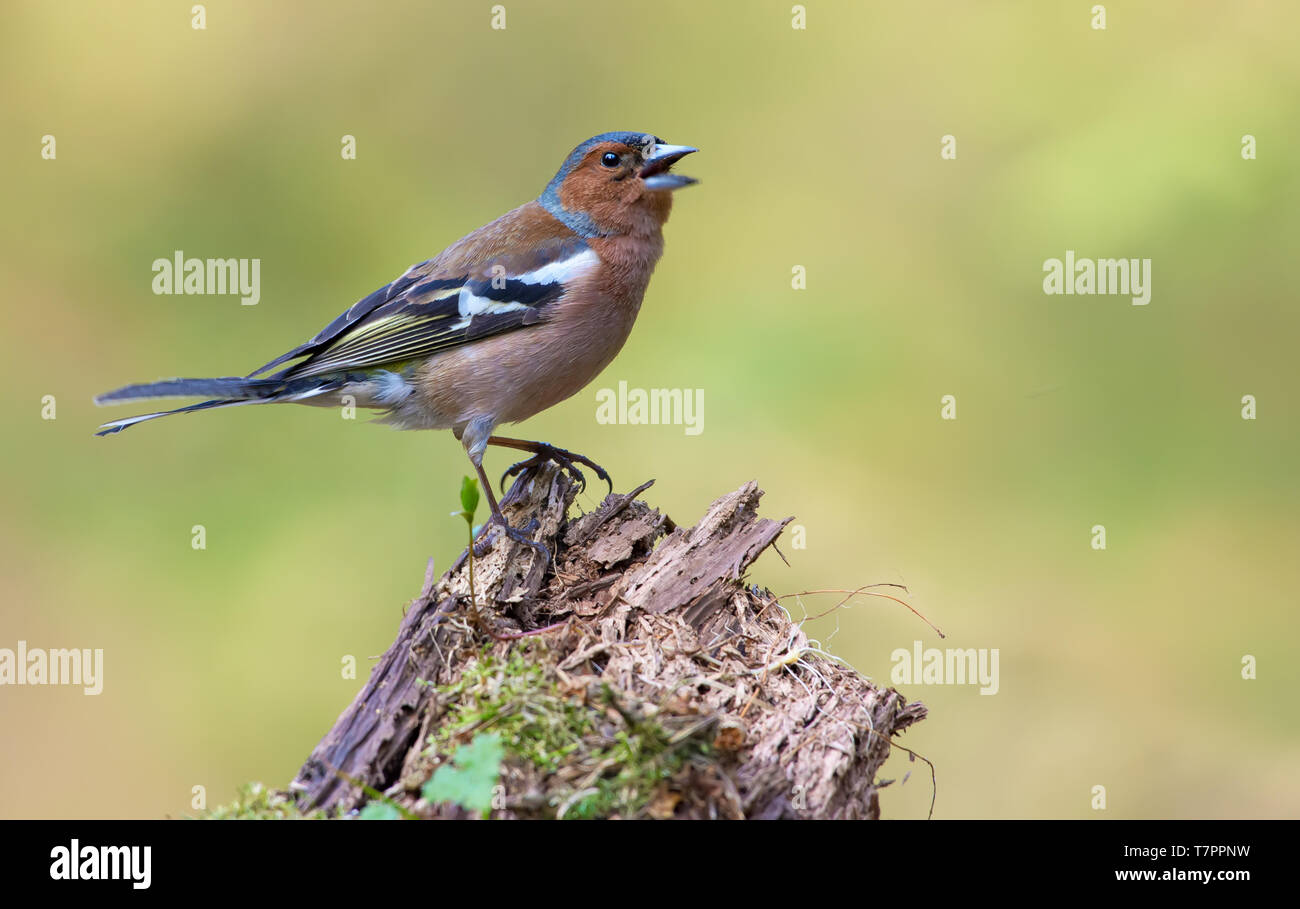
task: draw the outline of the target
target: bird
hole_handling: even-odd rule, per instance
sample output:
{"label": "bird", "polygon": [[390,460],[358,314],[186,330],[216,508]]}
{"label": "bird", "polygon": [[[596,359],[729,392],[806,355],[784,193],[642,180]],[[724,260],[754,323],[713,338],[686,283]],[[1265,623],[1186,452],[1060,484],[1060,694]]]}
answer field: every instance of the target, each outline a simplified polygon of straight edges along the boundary
{"label": "bird", "polygon": [[552,460],[585,484],[579,464],[590,468],[613,489],[608,473],[589,458],[546,443],[495,435],[498,425],[520,422],[578,393],[614,359],[628,338],[664,245],[663,233],[675,191],[698,182],[671,169],[695,147],[668,144],[649,132],[616,131],[597,134],[572,149],[539,196],[472,232],[349,307],[314,336],[243,377],[176,378],[126,386],[95,397],[98,405],[153,398],[203,397],[200,403],[103,423],[96,434],[104,436],[159,417],[250,404],[291,403],[335,407],[345,400],[380,412],[378,421],[406,430],[451,430],[464,448],[488,497],[492,523],[516,541],[547,551],[505,518],[482,466],[489,444],[532,454],[506,471],[501,480]]}

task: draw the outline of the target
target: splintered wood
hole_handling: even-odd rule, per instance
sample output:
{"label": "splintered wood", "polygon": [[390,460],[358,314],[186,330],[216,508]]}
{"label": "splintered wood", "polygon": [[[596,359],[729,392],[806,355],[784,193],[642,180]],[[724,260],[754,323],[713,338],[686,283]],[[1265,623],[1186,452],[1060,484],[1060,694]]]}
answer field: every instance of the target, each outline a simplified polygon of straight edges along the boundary
{"label": "splintered wood", "polygon": [[[506,664],[512,654],[524,652],[553,699],[570,706],[582,725],[559,768],[508,756],[493,817],[564,817],[613,805],[612,816],[764,818],[875,818],[880,816],[878,771],[891,751],[891,738],[926,716],[926,708],[872,682],[815,647],[770,593],[744,583],[745,572],[788,523],[758,517],[759,488],[751,482],[716,500],[693,527],[682,528],[638,499],[650,483],[624,495],[611,495],[591,514],[567,517],[577,487],[567,475],[549,465],[519,478],[501,505],[514,528],[537,524],[529,532],[553,554],[546,565],[535,550],[498,534],[475,564],[472,604],[467,553],[410,605],[394,642],[373,670],[367,684],[317,746],[291,786],[302,808],[352,809],[368,800],[365,788],[379,791],[417,817],[465,817],[465,809],[422,800],[419,787],[447,758],[429,747],[431,737],[465,712],[453,693],[467,668]],[[642,793],[602,745],[618,737],[645,734],[650,727],[665,753],[690,747]],[[514,692],[507,710],[529,710],[529,692]],[[621,799],[601,785],[618,775]]]}

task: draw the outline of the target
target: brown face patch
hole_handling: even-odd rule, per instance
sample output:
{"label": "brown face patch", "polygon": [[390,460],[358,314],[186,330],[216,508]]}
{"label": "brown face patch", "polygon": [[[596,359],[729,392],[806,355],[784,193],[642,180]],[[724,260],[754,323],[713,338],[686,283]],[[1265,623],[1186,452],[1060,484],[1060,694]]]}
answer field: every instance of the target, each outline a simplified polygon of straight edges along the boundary
{"label": "brown face patch", "polygon": [[[578,165],[568,175],[559,188],[559,199],[565,210],[586,212],[602,231],[613,234],[639,232],[656,229],[666,219],[670,202],[662,197],[667,193],[648,193],[639,175],[639,169],[642,163],[642,150],[620,142],[603,142],[589,150]],[[606,167],[601,161],[606,153],[618,154],[620,161],[616,167]]]}
{"label": "brown face patch", "polygon": [[[627,145],[617,142],[604,142],[590,149],[580,162],[566,178],[560,189],[561,201],[566,208],[573,209],[570,199],[586,211],[586,204],[610,197],[611,189],[635,173],[636,155]],[[602,161],[605,155],[612,153],[620,158],[616,167],[607,167]]]}

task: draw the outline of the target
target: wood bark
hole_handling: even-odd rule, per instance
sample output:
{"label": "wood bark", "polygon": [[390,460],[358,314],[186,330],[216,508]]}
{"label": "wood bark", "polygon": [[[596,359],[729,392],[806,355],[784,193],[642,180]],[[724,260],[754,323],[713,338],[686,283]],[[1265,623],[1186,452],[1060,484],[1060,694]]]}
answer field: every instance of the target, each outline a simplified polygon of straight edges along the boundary
{"label": "wood bark", "polygon": [[[570,476],[550,465],[519,477],[501,505],[514,528],[536,523],[532,533],[553,556],[547,564],[534,549],[497,534],[489,549],[473,562],[474,594],[472,601],[466,552],[436,582],[429,571],[422,594],[411,603],[393,641],[356,697],[314,749],[291,786],[302,808],[351,809],[367,800],[365,788],[396,794],[420,772],[426,740],[443,718],[434,690],[455,678],[468,655],[489,646],[504,653],[538,628],[554,645],[556,678],[598,683],[647,708],[694,717],[707,726],[719,760],[692,780],[676,781],[671,797],[648,810],[651,816],[776,818],[872,818],[880,815],[878,770],[889,755],[893,737],[925,716],[925,707],[870,681],[817,649],[769,592],[744,584],[745,572],[790,522],[758,517],[760,491],[752,481],[714,501],[694,527],[681,527],[640,500],[650,482],[627,494],[608,496],[596,511],[569,518],[576,487]],[[499,816],[555,816],[533,778],[529,797],[519,796]]]}

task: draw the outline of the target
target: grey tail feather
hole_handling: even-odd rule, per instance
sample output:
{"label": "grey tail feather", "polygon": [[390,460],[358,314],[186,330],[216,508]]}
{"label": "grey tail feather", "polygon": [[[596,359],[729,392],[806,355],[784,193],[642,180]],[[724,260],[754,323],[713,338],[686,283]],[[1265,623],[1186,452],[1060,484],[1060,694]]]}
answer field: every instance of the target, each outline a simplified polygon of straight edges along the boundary
{"label": "grey tail feather", "polygon": [[254,380],[239,378],[177,379],[129,386],[98,396],[95,401],[100,404],[143,398],[212,395],[216,398],[176,409],[131,417],[102,424],[96,435],[102,436],[118,432],[138,423],[170,415],[236,405],[304,401],[343,387],[353,377],[340,375],[302,378],[286,381],[278,379]]}
{"label": "grey tail feather", "polygon": [[278,390],[282,383],[275,381],[229,377],[225,378],[180,378],[126,386],[95,397],[96,404],[105,404],[128,400],[146,398],[211,396],[223,398],[252,399],[266,396]]}
{"label": "grey tail feather", "polygon": [[207,401],[172,410],[152,413],[122,419],[103,424],[96,436],[104,436],[119,432],[135,424],[170,415],[228,406],[257,403],[261,403],[261,399],[253,398],[221,399]]}

